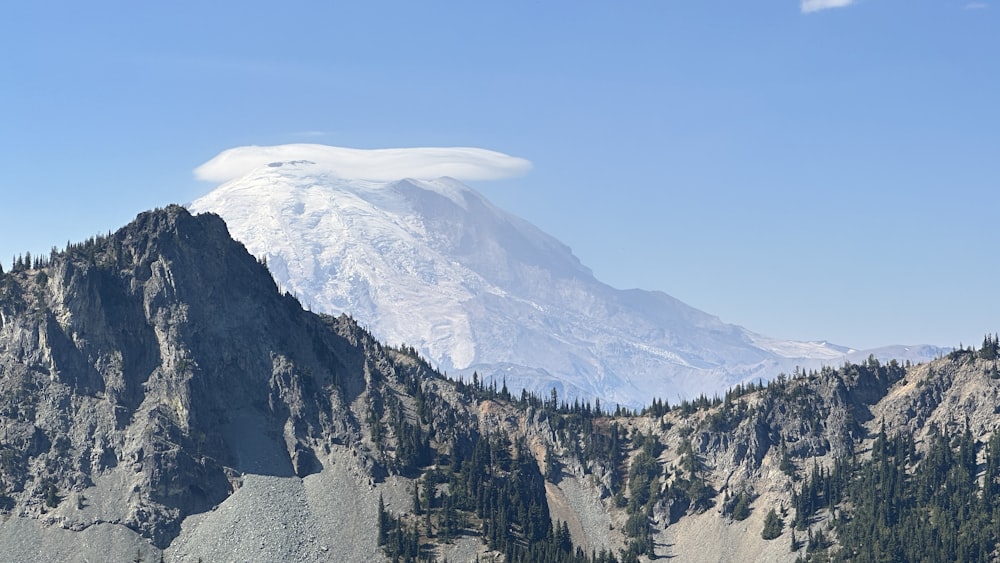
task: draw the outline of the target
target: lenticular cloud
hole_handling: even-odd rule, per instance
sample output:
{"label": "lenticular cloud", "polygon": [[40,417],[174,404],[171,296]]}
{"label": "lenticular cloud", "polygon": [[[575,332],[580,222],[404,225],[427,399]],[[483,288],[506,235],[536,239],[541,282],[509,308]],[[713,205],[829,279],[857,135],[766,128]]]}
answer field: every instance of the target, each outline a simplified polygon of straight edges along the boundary
{"label": "lenticular cloud", "polygon": [[313,144],[287,144],[289,145],[239,147],[226,150],[194,170],[197,179],[216,182],[225,182],[245,175],[254,169],[271,163],[301,160],[309,161],[340,178],[388,181],[406,178],[431,179],[448,176],[461,180],[489,180],[521,175],[531,169],[531,163],[527,160],[480,148],[450,147],[379,149],[356,149]]}

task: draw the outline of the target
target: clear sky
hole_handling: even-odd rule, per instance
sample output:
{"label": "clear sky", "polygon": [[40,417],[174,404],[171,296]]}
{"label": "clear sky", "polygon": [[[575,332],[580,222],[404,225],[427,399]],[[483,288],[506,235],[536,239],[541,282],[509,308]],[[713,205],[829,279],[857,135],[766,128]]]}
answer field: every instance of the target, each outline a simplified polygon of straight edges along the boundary
{"label": "clear sky", "polygon": [[445,146],[481,147],[528,159],[534,168],[522,178],[470,183],[494,202],[561,239],[604,281],[614,286],[662,290],[698,308],[767,335],[867,347],[894,343],[979,344],[985,332],[1000,331],[997,236],[1000,195],[1000,2],[951,0],[553,1],[192,2],[8,2],[0,19],[0,61],[0,259],[7,269],[14,254],[42,251],[122,226],[145,208],[191,201],[214,187],[193,177],[193,169],[231,146],[315,143],[362,148]]}

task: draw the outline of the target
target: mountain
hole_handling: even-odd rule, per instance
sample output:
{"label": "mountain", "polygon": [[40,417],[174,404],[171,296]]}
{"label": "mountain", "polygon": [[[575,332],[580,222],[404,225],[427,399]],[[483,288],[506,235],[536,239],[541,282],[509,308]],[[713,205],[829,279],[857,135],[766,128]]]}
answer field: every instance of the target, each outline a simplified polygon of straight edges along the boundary
{"label": "mountain", "polygon": [[[823,342],[794,342],[769,338],[724,322],[658,291],[618,290],[598,281],[564,244],[525,221],[499,209],[474,190],[453,179],[380,181],[342,179],[322,164],[302,159],[271,162],[223,185],[188,206],[194,212],[214,212],[225,219],[234,237],[268,265],[279,285],[315,310],[333,314],[348,313],[384,341],[412,346],[445,372],[468,379],[474,371],[482,378],[544,395],[554,388],[562,398],[595,399],[637,408],[654,397],[676,398],[718,393],[737,383],[775,377],[779,372],[841,362],[869,354]],[[941,353],[931,346],[892,350],[896,358],[922,361]]]}
{"label": "mountain", "polygon": [[181,521],[190,514],[207,511],[238,489],[246,472],[282,477],[311,474],[318,465],[312,441],[321,431],[325,443],[350,441],[357,430],[344,406],[364,388],[361,349],[368,341],[352,323],[307,315],[292,296],[281,297],[268,271],[228,236],[224,223],[216,216],[193,217],[181,207],[141,214],[135,222],[111,235],[79,244],[34,265],[4,275],[0,289],[0,370],[3,498],[19,514],[78,531],[106,524],[126,526],[163,548],[179,534]]}
{"label": "mountain", "polygon": [[876,359],[779,378],[766,387],[741,384],[716,400],[683,401],[672,407],[655,400],[643,413],[609,413],[590,403],[572,404],[444,378],[410,349],[384,346],[350,318],[310,314],[292,295],[279,292],[266,266],[231,239],[221,218],[173,206],[142,214],[123,228],[0,273],[0,561],[418,561],[634,562],[669,557],[687,561],[806,560],[989,561],[1000,543],[1000,418],[995,405],[1000,392],[1000,338],[987,336],[980,350],[960,349],[930,363],[910,366]]}

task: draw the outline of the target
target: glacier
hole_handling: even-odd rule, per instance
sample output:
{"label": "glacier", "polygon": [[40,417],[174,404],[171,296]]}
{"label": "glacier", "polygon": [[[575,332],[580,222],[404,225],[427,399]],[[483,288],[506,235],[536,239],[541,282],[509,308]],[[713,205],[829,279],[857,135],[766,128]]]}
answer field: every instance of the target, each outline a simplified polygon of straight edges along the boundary
{"label": "glacier", "polygon": [[[213,212],[224,218],[232,235],[268,265],[278,284],[315,312],[350,315],[388,344],[412,346],[442,371],[468,380],[475,371],[484,381],[504,382],[515,393],[522,389],[547,397],[553,388],[563,400],[593,400],[637,409],[657,397],[670,401],[720,393],[735,384],[773,378],[780,373],[867,358],[868,353],[824,342],[801,342],[768,338],[696,309],[660,291],[616,289],[599,281],[564,244],[528,222],[497,207],[472,188],[453,178],[377,180],[350,179],[318,161],[291,158],[259,165],[188,205],[193,213]],[[942,352],[931,345],[871,351],[878,357],[922,362]]]}

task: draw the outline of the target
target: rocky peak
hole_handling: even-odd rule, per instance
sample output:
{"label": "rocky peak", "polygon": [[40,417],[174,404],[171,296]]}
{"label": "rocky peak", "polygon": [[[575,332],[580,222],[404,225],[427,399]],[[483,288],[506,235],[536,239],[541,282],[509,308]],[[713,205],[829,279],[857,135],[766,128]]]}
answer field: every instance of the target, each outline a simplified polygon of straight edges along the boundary
{"label": "rocky peak", "polygon": [[366,361],[358,346],[349,344],[343,336],[359,330],[349,319],[325,320],[305,312],[292,296],[280,295],[267,269],[230,238],[223,220],[209,213],[194,217],[179,205],[139,215],[132,223],[112,234],[75,245],[40,262],[39,267],[7,273],[2,280],[0,344],[0,390],[6,400],[0,415],[6,449],[24,451],[28,458],[2,468],[3,497],[27,516],[58,512],[62,501],[110,479],[134,484],[121,506],[90,515],[60,513],[69,526],[84,527],[101,520],[120,521],[166,546],[185,515],[211,508],[239,486],[241,473],[250,469],[271,474],[306,474],[319,469],[313,449],[317,436],[349,442],[358,434],[349,416],[336,407],[365,388],[355,368]]}

